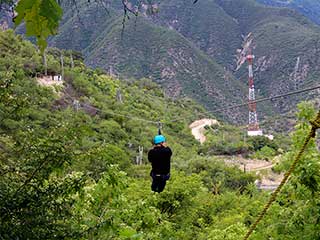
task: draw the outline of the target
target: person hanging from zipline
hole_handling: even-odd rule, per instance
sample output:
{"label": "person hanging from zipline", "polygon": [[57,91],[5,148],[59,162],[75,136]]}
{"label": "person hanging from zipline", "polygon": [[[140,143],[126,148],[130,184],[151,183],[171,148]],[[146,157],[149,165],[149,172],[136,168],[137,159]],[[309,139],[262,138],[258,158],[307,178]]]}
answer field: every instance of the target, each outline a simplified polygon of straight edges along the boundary
{"label": "person hanging from zipline", "polygon": [[158,135],[154,137],[153,142],[154,146],[153,147],[148,153],[148,159],[150,163],[151,161],[152,167],[152,171],[151,169],[150,175],[153,179],[151,187],[152,191],[160,193],[164,190],[166,183],[167,179],[168,181],[170,177],[170,164],[172,153],[171,149],[167,146],[165,137],[162,135]]}

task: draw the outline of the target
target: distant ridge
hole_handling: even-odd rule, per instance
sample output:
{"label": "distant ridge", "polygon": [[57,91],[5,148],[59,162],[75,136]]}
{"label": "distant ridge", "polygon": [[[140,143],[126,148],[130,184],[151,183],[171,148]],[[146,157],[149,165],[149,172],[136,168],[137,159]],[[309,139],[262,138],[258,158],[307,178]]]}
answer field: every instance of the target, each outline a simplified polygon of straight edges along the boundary
{"label": "distant ridge", "polygon": [[256,0],[259,2],[267,5],[281,7],[286,7],[291,8],[296,10],[302,14],[307,17],[312,21],[320,25],[320,2],[316,0],[265,0]]}

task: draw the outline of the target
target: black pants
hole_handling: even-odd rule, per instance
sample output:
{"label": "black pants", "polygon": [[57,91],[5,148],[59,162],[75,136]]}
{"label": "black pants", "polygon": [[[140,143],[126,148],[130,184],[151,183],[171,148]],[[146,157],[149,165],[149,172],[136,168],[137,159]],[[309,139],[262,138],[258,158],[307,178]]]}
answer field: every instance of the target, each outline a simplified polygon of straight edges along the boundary
{"label": "black pants", "polygon": [[153,180],[152,183],[151,187],[152,191],[160,193],[161,192],[164,190],[166,183],[167,179],[168,181],[170,177],[170,174],[162,175],[164,174],[156,174],[152,172],[150,174]]}

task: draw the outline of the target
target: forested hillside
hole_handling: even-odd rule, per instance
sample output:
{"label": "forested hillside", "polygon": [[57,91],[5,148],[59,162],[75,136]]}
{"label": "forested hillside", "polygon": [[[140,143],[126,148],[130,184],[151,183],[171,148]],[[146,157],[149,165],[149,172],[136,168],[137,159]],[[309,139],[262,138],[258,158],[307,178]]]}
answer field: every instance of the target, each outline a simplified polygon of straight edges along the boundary
{"label": "forested hillside", "polygon": [[[167,95],[174,98],[184,96],[191,97],[209,109],[221,108],[225,104],[242,102],[245,98],[246,88],[213,59],[208,56],[176,31],[161,27],[152,23],[150,19],[143,17],[127,20],[125,24],[124,33],[122,24],[123,18],[121,10],[111,8],[109,15],[98,3],[92,4],[83,3],[78,5],[80,11],[79,15],[68,9],[65,16],[65,20],[60,29],[60,34],[50,42],[54,46],[78,50],[84,53],[86,64],[93,67],[99,67],[122,77],[127,78],[138,78],[145,77],[151,79],[165,88]],[[234,120],[243,114],[237,113],[230,115]],[[228,92],[224,91],[228,87]]]}
{"label": "forested hillside", "polygon": [[[259,96],[270,96],[280,94],[315,85],[318,81],[317,77],[319,70],[317,60],[320,29],[311,23],[304,17],[289,9],[268,7],[251,0],[234,1],[202,0],[193,5],[192,1],[167,0],[160,3],[158,11],[152,15],[144,13],[137,17],[125,20],[124,29],[122,23],[123,19],[121,6],[114,3],[108,4],[108,12],[97,3],[78,3],[77,8],[77,14],[72,7],[65,7],[65,16],[58,36],[51,40],[52,45],[69,49],[75,49],[84,53],[85,61],[89,66],[98,67],[126,78],[131,77],[139,78],[147,77],[162,85],[170,97],[188,96],[194,99],[210,110],[214,110],[223,106],[241,102],[246,98],[247,72],[245,58],[250,48],[255,54],[255,85]],[[272,115],[291,111],[300,100],[307,99],[318,99],[317,94],[311,93],[272,103],[268,103],[258,106],[261,118]],[[221,113],[227,118],[235,123],[246,118],[242,111],[228,111]]]}
{"label": "forested hillside", "polygon": [[[98,67],[122,79],[135,78],[148,78],[161,85],[169,97],[177,98],[187,96],[204,106],[208,110],[215,110],[225,106],[245,102],[247,97],[247,65],[245,58],[251,48],[255,56],[254,65],[255,84],[257,97],[273,96],[317,85],[319,72],[318,55],[320,29],[301,14],[288,8],[271,7],[253,0],[230,0],[226,1],[212,0],[202,0],[193,5],[193,1],[167,0],[159,2],[127,1],[128,5],[139,11],[139,18],[128,11],[130,18],[124,17],[122,1],[90,1],[79,1],[75,4],[69,1],[60,1],[64,11],[63,19],[60,25],[59,34],[49,40],[50,45],[65,49],[73,49],[83,53],[86,64],[94,68]],[[313,91],[277,101],[258,105],[259,119],[273,118],[280,113],[290,113],[301,100],[318,100],[318,94]],[[242,109],[232,110],[215,112],[215,114],[239,125],[245,124],[247,116]],[[277,1],[277,4],[286,5],[293,8],[302,6],[305,10],[312,9],[316,12],[317,2],[308,1],[301,4],[297,1]],[[10,17],[10,11],[6,17],[1,16],[0,25],[5,27]],[[16,31],[23,33],[21,25]],[[149,4],[156,7],[150,9]]]}
{"label": "forested hillside", "polygon": [[294,9],[301,13],[307,17],[311,20],[318,24],[320,24],[320,2],[316,0],[289,0],[291,1],[285,0],[259,0],[257,1],[267,5],[268,5],[280,7],[285,7]]}
{"label": "forested hillside", "polygon": [[[188,98],[174,100],[166,98],[160,86],[146,79],[122,81],[98,71],[85,67],[80,53],[52,48],[46,50],[47,70],[40,53],[34,45],[9,31],[0,32],[0,224],[0,239],[163,239],[238,240],[243,236],[258,215],[269,196],[269,192],[259,191],[253,183],[257,176],[252,173],[244,173],[236,167],[228,166],[211,152],[225,147],[224,152],[215,154],[234,154],[220,138],[210,137],[208,145],[201,147],[193,138],[188,127],[191,121],[205,116],[204,109]],[[318,239],[320,235],[318,224],[320,217],[318,209],[320,176],[319,167],[320,155],[313,139],[292,178],[253,235],[251,239]],[[149,174],[150,169],[145,154],[151,146],[151,139],[157,132],[157,123],[159,119],[163,124],[163,131],[173,152],[171,177],[163,193],[151,193]],[[278,150],[280,160],[274,170],[280,172],[287,170],[310,128],[309,120],[315,118],[315,111],[311,103],[300,103],[297,116],[298,124],[292,138],[292,144],[286,152]],[[241,130],[227,125],[216,128],[218,134],[225,131],[229,134],[234,133],[235,138],[241,138]],[[136,162],[137,148],[144,147],[142,164]],[[259,142],[270,148],[275,147],[264,140]],[[254,154],[255,149],[248,148],[250,154]],[[255,148],[256,142],[246,143]],[[56,78],[63,73],[63,79]],[[233,149],[237,144],[230,143]]]}
{"label": "forested hillside", "polygon": [[[200,1],[195,5],[181,1],[168,1],[163,1],[158,16],[154,18],[163,25],[174,29],[196,44],[201,49],[226,68],[241,82],[245,85],[247,84],[247,65],[245,57],[251,49],[255,55],[254,64],[255,86],[260,96],[271,96],[315,85],[319,82],[318,78],[319,70],[317,62],[318,57],[318,41],[320,37],[320,29],[314,25],[301,15],[290,9],[268,7],[251,0],[230,0],[226,1],[212,0]],[[287,112],[294,107],[296,103],[304,99],[311,99],[318,98],[316,92],[269,104],[274,108],[266,108],[262,105],[258,105],[262,116],[276,112]]]}

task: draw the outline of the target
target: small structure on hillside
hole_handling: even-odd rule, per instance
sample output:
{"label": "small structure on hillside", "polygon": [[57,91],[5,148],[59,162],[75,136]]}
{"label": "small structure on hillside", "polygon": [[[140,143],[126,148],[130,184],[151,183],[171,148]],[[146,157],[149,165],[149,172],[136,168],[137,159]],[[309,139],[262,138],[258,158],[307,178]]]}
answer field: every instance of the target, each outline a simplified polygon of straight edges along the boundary
{"label": "small structure on hillside", "polygon": [[274,136],[270,134],[268,135],[263,135],[266,137],[270,140],[274,140]]}
{"label": "small structure on hillside", "polygon": [[142,165],[143,163],[143,146],[139,146],[138,149],[138,155],[136,157],[136,165]]}
{"label": "small structure on hillside", "polygon": [[2,21],[2,23],[0,20],[0,31],[5,31],[9,29],[9,26],[7,22],[6,21]]}
{"label": "small structure on hillside", "polygon": [[63,80],[61,75],[56,75],[51,77],[54,79],[52,80],[55,81],[59,82]]}
{"label": "small structure on hillside", "polygon": [[39,85],[46,86],[63,85],[63,83],[62,76],[60,75],[53,75],[51,76],[41,75],[37,77],[37,81]]}

